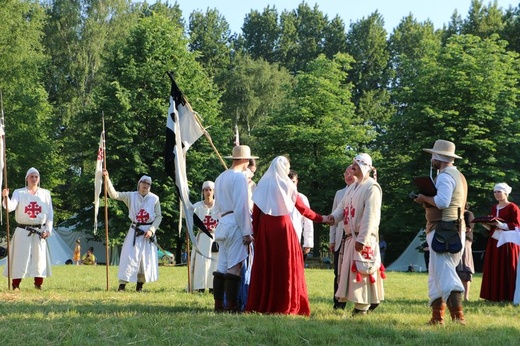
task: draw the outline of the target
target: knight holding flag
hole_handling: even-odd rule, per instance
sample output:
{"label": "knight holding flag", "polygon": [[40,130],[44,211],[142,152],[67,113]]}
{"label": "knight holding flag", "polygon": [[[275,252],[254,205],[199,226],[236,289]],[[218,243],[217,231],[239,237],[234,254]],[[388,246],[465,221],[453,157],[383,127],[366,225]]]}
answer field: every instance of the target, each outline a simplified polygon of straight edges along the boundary
{"label": "knight holding flag", "polygon": [[107,170],[103,170],[103,175],[107,181],[107,190],[110,197],[117,200],[123,201],[129,209],[128,216],[132,222],[122,247],[118,274],[119,282],[118,291],[125,291],[126,285],[130,282],[136,282],[136,291],[141,293],[144,283],[158,281],[158,263],[157,246],[154,240],[155,233],[161,223],[162,217],[160,203],[158,196],[150,192],[152,183],[152,178],[144,174],[139,180],[137,186],[137,191],[127,192],[117,192],[109,178],[109,174]]}

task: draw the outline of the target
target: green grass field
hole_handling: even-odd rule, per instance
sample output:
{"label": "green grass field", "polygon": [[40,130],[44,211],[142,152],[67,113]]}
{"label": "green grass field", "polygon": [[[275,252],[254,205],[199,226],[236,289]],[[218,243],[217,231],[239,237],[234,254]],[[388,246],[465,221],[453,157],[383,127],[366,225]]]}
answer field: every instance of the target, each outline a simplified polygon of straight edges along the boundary
{"label": "green grass field", "polygon": [[20,292],[7,291],[7,278],[0,286],[0,341],[2,345],[245,345],[292,345],[299,344],[324,345],[518,345],[520,341],[520,308],[506,303],[492,303],[478,299],[481,280],[480,274],[474,277],[470,302],[465,303],[466,327],[447,321],[446,326],[426,326],[431,311],[427,305],[427,274],[389,272],[385,281],[386,299],[374,313],[364,317],[350,318],[351,304],[343,311],[333,311],[331,302],[333,271],[323,269],[307,269],[306,273],[312,313],[310,317],[248,314],[233,315],[212,313],[213,299],[209,293],[186,294],[187,272],[186,267],[160,267],[159,282],[145,284],[143,293],[134,292],[135,285],[129,284],[125,293],[117,292],[117,267],[109,267],[109,282],[110,290],[106,292],[106,266],[54,266],[52,277],[45,280],[43,291],[33,289],[32,279],[24,279]]}

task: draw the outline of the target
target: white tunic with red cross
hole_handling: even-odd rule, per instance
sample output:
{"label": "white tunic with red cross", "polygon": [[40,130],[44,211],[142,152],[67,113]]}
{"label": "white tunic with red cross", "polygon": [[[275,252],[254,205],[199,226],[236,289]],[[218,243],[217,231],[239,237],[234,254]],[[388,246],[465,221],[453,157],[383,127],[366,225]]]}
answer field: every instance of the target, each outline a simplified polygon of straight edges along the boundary
{"label": "white tunic with red cross", "polygon": [[[44,277],[51,276],[51,265],[50,256],[46,240],[41,239],[38,234],[30,234],[25,228],[17,227],[11,241],[10,247],[11,259],[11,278]],[[40,232],[45,231],[52,233],[53,211],[50,193],[47,189],[38,188],[34,195],[29,192],[27,188],[22,188],[14,191],[13,195],[8,204],[9,211],[15,211],[15,220],[18,225],[31,225],[39,227],[35,229]],[[4,276],[8,276],[7,266],[4,267]]]}
{"label": "white tunic with red cross", "polygon": [[[119,280],[126,282],[151,282],[158,280],[158,261],[157,246],[142,235],[137,237],[134,229],[131,225],[123,244],[121,252],[118,274]],[[162,219],[159,197],[151,192],[142,197],[137,191],[129,192],[119,192],[115,190],[110,180],[108,180],[108,190],[110,197],[124,202],[127,206],[129,210],[128,215],[133,224],[137,223],[142,224],[138,228],[145,232],[149,230],[154,234]]]}
{"label": "white tunic with red cross", "polygon": [[[193,290],[208,289],[213,289],[213,272],[217,270],[218,256],[218,252],[211,252],[212,245],[215,240],[210,238],[204,233],[200,231],[197,235],[197,246],[200,252],[194,251],[192,249],[191,258],[191,277],[192,283],[191,287]],[[202,200],[193,205],[195,214],[200,218],[210,233],[213,234],[218,222],[218,218],[214,209],[207,206]]]}

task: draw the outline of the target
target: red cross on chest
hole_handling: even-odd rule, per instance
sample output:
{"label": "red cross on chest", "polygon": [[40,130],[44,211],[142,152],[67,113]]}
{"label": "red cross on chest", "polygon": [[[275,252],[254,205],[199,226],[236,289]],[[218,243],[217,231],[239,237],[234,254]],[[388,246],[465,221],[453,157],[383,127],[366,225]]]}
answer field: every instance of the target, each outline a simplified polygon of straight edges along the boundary
{"label": "red cross on chest", "polygon": [[215,228],[218,223],[218,221],[213,219],[211,216],[212,215],[207,215],[204,217],[203,224],[204,224],[206,228],[211,230]]}
{"label": "red cross on chest", "polygon": [[374,257],[374,252],[372,248],[371,247],[367,247],[365,246],[363,250],[361,252],[361,256],[365,259],[373,259]]}
{"label": "red cross on chest", "polygon": [[28,206],[25,207],[25,213],[30,216],[29,217],[33,219],[37,217],[37,215],[41,213],[42,211],[42,207],[38,205],[38,203],[34,201],[32,202],[30,202]]}
{"label": "red cross on chest", "polygon": [[350,205],[344,209],[344,224],[348,224],[350,219],[354,218],[355,214],[355,208]]}
{"label": "red cross on chest", "polygon": [[136,221],[139,223],[145,223],[149,220],[150,216],[148,212],[146,210],[142,209],[141,209],[136,216]]}

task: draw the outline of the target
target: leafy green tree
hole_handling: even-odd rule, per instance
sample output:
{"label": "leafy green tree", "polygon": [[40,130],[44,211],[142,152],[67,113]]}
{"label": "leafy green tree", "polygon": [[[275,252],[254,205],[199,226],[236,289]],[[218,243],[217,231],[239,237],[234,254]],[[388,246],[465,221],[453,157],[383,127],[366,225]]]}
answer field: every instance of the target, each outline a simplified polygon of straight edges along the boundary
{"label": "leafy green tree", "polygon": [[[285,154],[289,155],[292,168],[299,172],[300,183],[299,190],[307,195],[314,210],[324,213],[330,212],[335,191],[345,186],[342,174],[355,153],[349,153],[345,158],[345,149],[348,145],[355,151],[365,151],[367,145],[373,138],[369,128],[355,115],[354,106],[351,100],[351,84],[345,83],[347,72],[354,60],[346,54],[338,54],[333,61],[321,55],[309,64],[306,70],[296,75],[296,84],[291,96],[287,99],[282,110],[266,118],[263,126],[257,128],[253,133],[256,139],[255,148],[261,158],[260,170],[265,170],[272,159],[276,156]],[[315,241],[318,245],[321,236],[325,239],[325,229],[319,226],[315,231]],[[315,249],[320,250],[316,244]]]}
{"label": "leafy green tree", "polygon": [[353,101],[357,108],[357,114],[364,119],[365,123],[371,126],[375,132],[380,133],[384,132],[385,124],[389,119],[393,111],[390,102],[390,96],[387,89],[391,74],[389,62],[390,58],[386,37],[387,33],[384,27],[384,21],[381,15],[377,11],[365,19],[351,24],[347,37],[347,51],[355,60],[347,79],[353,86]]}
{"label": "leafy green tree", "polygon": [[461,34],[470,34],[484,38],[489,37],[493,34],[501,33],[504,28],[503,14],[496,0],[490,3],[486,6],[483,5],[483,0],[472,0],[468,14],[468,18],[464,20],[461,29]]}
{"label": "leafy green tree", "polygon": [[230,62],[231,49],[230,48],[231,35],[228,24],[223,16],[215,9],[208,9],[205,14],[195,11],[190,15],[189,31],[190,41],[190,49],[199,53],[200,55],[197,59],[201,64],[209,75],[214,76],[218,70],[226,68]]}
{"label": "leafy green tree", "polygon": [[[107,167],[113,182],[119,191],[131,191],[136,189],[136,182],[142,174],[149,174],[154,179],[152,191],[160,196],[164,219],[159,234],[162,246],[169,247],[184,240],[177,236],[177,228],[179,204],[173,182],[165,175],[163,162],[165,138],[165,130],[170,88],[170,81],[164,72],[173,71],[177,82],[188,98],[193,108],[201,114],[204,126],[209,126],[216,139],[215,144],[219,147],[218,138],[225,137],[220,132],[223,125],[216,118],[219,110],[217,93],[210,80],[195,59],[196,55],[187,50],[188,42],[180,25],[166,13],[152,11],[152,15],[143,17],[131,31],[126,41],[121,43],[106,62],[106,79],[96,92],[96,111],[85,115],[84,121],[90,123],[91,127],[99,130],[85,135],[85,142],[90,139],[90,152],[95,154],[101,127],[100,114],[104,111],[106,125]],[[223,168],[206,139],[202,138],[188,152],[188,176],[193,185],[192,200],[200,199],[199,188],[204,180],[213,179]],[[128,227],[126,208],[120,203],[109,200],[111,237],[114,242],[121,241]],[[87,186],[92,183],[94,164],[92,159],[92,166],[85,170],[79,179],[83,182],[84,191],[92,191]]]}
{"label": "leafy green tree", "polygon": [[56,137],[56,129],[51,126],[53,109],[47,100],[48,95],[41,82],[41,71],[47,60],[41,41],[43,27],[45,23],[45,13],[40,5],[32,1],[9,0],[3,2],[0,8],[0,60],[0,89],[2,93],[5,118],[5,128],[7,176],[11,193],[15,188],[24,187],[25,173],[32,165],[40,171],[42,186],[53,192],[53,200],[56,210],[54,220],[58,221],[62,216],[59,210],[62,206],[60,196],[55,194],[53,190],[60,182],[66,163],[57,155],[62,144]]}
{"label": "leafy green tree", "polygon": [[247,14],[242,27],[243,42],[242,44],[245,50],[254,60],[263,59],[271,63],[277,62],[278,54],[277,54],[280,36],[280,28],[278,24],[278,14],[275,7],[267,6],[261,14],[259,11],[253,10],[248,14]]}
{"label": "leafy green tree", "polygon": [[270,64],[263,60],[254,60],[247,56],[238,55],[234,61],[234,67],[228,70],[224,70],[217,80],[219,84],[224,91],[221,101],[223,102],[223,113],[225,118],[230,120],[230,124],[237,124],[241,130],[246,130],[239,132],[249,135],[265,117],[284,108],[284,101],[288,93],[291,89],[292,78],[287,71],[276,64]]}
{"label": "leafy green tree", "polygon": [[429,174],[428,167],[429,156],[421,149],[431,147],[437,138],[452,140],[457,145],[457,153],[464,158],[456,163],[465,175],[469,185],[469,200],[476,214],[487,213],[492,202],[490,194],[493,185],[498,181],[518,182],[520,176],[514,164],[519,160],[517,151],[519,125],[518,112],[518,53],[506,52],[506,42],[499,40],[497,35],[484,39],[471,35],[451,36],[438,55],[423,57],[406,85],[398,86],[396,101],[401,105],[393,119],[383,146],[383,153],[385,169],[383,176],[386,194],[385,227],[392,232],[398,232],[404,227],[416,230],[424,226],[423,212],[408,201],[410,208],[402,208],[413,186],[409,183],[413,176]]}

